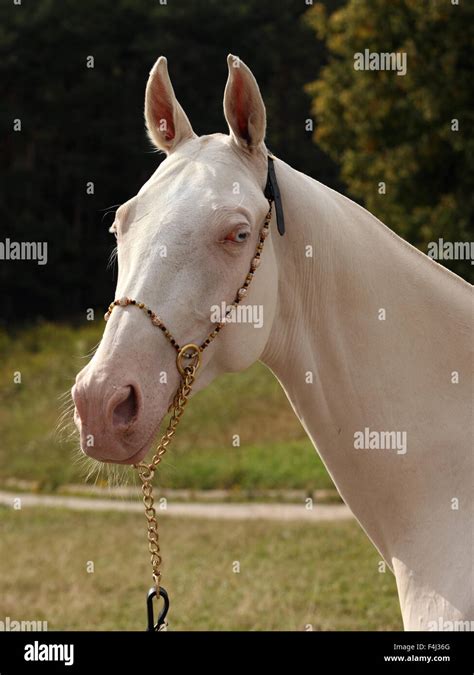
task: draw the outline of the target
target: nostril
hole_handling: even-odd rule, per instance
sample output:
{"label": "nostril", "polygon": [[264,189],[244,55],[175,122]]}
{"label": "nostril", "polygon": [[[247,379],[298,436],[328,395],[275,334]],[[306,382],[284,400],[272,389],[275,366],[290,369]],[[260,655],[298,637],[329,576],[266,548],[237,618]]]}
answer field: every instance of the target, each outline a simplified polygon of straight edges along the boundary
{"label": "nostril", "polygon": [[136,418],[138,411],[138,400],[137,393],[134,387],[131,385],[125,388],[124,397],[122,401],[117,404],[113,411],[113,422],[114,426],[128,426]]}

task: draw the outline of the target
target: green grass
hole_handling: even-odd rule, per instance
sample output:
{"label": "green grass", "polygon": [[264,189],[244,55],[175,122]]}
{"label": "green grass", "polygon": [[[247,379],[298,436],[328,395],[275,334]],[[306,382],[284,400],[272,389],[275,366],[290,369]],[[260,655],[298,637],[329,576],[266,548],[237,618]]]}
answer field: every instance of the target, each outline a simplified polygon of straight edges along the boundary
{"label": "green grass", "polygon": [[[391,572],[378,572],[379,556],[355,522],[343,522],[312,524],[256,521],[238,522],[184,520],[160,516],[161,545],[164,556],[164,584],[171,596],[170,630],[304,630],[309,623],[314,630],[402,630],[394,579]],[[145,597],[150,575],[143,515],[138,514],[77,512],[38,508],[10,509],[0,506],[0,574],[2,581],[0,616],[18,620],[47,620],[49,630],[143,630],[145,622]],[[86,571],[87,561],[94,562],[94,574]],[[240,562],[240,574],[233,573],[234,561]]]}
{"label": "green grass", "polygon": [[[189,405],[171,450],[160,469],[159,482],[162,487],[199,489],[228,488],[247,490],[273,488],[297,488],[311,490],[332,487],[332,483],[313,447],[301,427],[276,379],[262,364],[256,364],[244,373],[225,375],[195,397]],[[84,482],[88,470],[79,459],[76,438],[67,440],[56,433],[62,403],[59,397],[73,385],[75,375],[87,362],[86,354],[99,342],[104,323],[95,321],[79,327],[57,324],[44,323],[12,336],[0,332],[0,484],[10,477],[37,482],[39,489],[53,490],[62,484]],[[233,434],[240,434],[240,447],[233,447]],[[21,384],[14,384],[15,372],[21,372]],[[100,481],[107,477],[103,467]]]}

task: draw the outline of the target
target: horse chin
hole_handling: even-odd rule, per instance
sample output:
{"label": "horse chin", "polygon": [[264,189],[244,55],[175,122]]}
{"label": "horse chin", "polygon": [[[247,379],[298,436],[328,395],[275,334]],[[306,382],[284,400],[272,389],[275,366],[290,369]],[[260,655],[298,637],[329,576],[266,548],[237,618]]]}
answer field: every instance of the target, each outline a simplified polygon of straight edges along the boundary
{"label": "horse chin", "polygon": [[107,463],[111,463],[121,465],[135,465],[140,463],[144,459],[148,452],[152,444],[151,440],[140,450],[129,457],[125,459],[120,460],[114,459],[105,459],[100,461]]}

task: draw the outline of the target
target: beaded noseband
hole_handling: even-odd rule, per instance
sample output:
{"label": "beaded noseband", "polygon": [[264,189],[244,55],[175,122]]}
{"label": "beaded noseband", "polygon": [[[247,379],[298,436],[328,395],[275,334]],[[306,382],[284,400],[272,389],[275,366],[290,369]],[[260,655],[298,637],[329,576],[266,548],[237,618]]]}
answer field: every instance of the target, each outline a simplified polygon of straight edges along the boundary
{"label": "beaded noseband", "polygon": [[[272,214],[272,206],[275,201],[277,226],[280,235],[284,235],[285,227],[281,199],[273,163],[273,155],[268,155],[267,181],[264,193],[269,203],[269,209],[265,217],[254,256],[251,261],[250,268],[242,285],[238,290],[233,303],[228,307],[224,317],[207,336],[201,344],[190,343],[180,346],[160,317],[144,303],[127,297],[113,300],[104,316],[105,322],[109,319],[115,307],[135,306],[147,315],[155,327],[159,328],[176,351],[176,363],[180,378],[179,386],[169,410],[171,416],[166,430],[150,463],[142,462],[135,465],[142,484],[143,501],[147,523],[148,545],[154,585],[149,591],[147,597],[147,631],[161,631],[167,628],[166,616],[169,608],[169,598],[165,589],[160,585],[162,560],[160,551],[157,516],[154,504],[152,480],[155,472],[173,437],[186,405],[198,370],[200,366],[202,353],[215,338],[225,325],[230,314],[247,295],[249,286],[260,263],[265,240],[268,236]],[[153,599],[162,597],[164,604],[156,623],[154,618]]]}

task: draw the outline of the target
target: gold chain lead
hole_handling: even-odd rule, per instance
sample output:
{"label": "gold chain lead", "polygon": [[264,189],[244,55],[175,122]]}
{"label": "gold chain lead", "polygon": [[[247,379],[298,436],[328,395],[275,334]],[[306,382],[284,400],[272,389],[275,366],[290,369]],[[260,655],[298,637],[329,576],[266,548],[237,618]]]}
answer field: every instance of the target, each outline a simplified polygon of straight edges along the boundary
{"label": "gold chain lead", "polygon": [[136,465],[139,477],[142,482],[143,503],[145,508],[145,515],[147,522],[147,534],[153,580],[157,594],[159,596],[162,558],[160,552],[158,524],[154,503],[152,479],[155,471],[160,463],[170,444],[183,413],[192,389],[198,365],[185,367],[181,381],[171,406],[172,413],[166,430],[162,437],[151,462]]}

